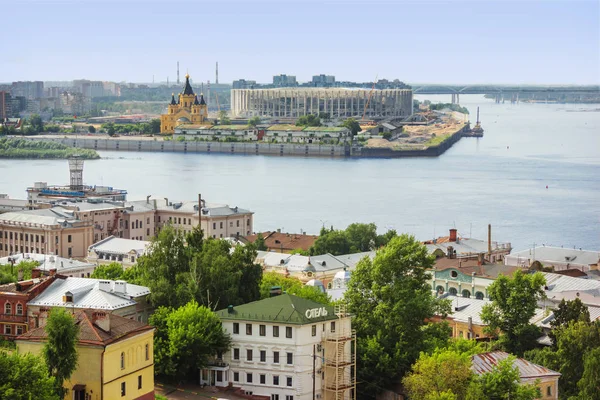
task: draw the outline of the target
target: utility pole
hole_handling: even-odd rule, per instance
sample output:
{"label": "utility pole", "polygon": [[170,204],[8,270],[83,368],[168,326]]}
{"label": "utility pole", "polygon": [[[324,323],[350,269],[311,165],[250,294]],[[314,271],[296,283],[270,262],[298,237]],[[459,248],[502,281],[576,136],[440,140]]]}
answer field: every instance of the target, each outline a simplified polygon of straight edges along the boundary
{"label": "utility pole", "polygon": [[317,345],[313,344],[313,372],[312,376],[313,380],[312,385],[312,399],[315,400],[316,398],[316,346]]}

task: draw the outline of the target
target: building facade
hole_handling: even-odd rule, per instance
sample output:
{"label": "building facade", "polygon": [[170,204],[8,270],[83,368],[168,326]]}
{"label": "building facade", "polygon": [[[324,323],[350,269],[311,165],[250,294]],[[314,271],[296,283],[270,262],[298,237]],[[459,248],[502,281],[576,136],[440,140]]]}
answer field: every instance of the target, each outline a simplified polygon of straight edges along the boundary
{"label": "building facade", "polygon": [[166,134],[172,134],[177,126],[181,124],[196,124],[198,125],[206,123],[208,116],[208,107],[203,95],[204,94],[200,94],[200,100],[195,94],[189,82],[189,74],[186,74],[186,80],[183,92],[179,94],[176,101],[174,93],[169,105],[167,114],[161,115],[161,133]]}
{"label": "building facade", "polygon": [[[115,399],[134,400],[154,400],[153,327],[139,322],[101,311],[84,310],[75,313],[75,320],[80,329],[79,338],[77,345],[78,365],[69,380],[65,381],[63,385],[66,390],[64,400],[111,400]],[[41,355],[47,336],[46,330],[42,327],[30,331],[18,337],[16,341],[18,354],[30,353]]]}
{"label": "building facade", "polygon": [[152,242],[147,241],[124,239],[111,236],[92,245],[88,249],[87,261],[96,265],[101,265],[113,263],[118,263],[122,265],[124,269],[134,266],[141,255],[145,254]]}
{"label": "building facade", "polygon": [[354,400],[356,395],[355,358],[354,347],[355,336],[351,326],[350,316],[340,308],[335,308],[287,294],[280,294],[270,298],[218,311],[217,315],[221,318],[225,330],[232,336],[232,346],[230,350],[200,372],[200,383],[220,387],[234,386],[238,393],[253,399],[291,400],[313,400],[313,389],[317,399],[327,399]]}
{"label": "building facade", "polygon": [[392,89],[378,90],[337,88],[333,89],[303,88],[277,88],[273,89],[232,89],[231,94],[231,109],[234,117],[264,116],[271,117],[290,117],[294,118],[311,114],[328,113],[333,118],[363,117],[363,112],[367,118],[407,117],[412,115],[413,105],[413,92],[409,89]]}

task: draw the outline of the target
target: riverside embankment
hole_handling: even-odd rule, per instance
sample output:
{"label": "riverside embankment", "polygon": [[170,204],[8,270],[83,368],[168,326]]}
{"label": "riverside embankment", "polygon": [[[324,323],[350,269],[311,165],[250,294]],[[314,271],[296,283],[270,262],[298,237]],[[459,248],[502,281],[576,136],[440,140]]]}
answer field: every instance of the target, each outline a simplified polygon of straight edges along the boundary
{"label": "riverside embankment", "polygon": [[424,146],[419,149],[408,149],[374,148],[360,146],[320,144],[274,143],[249,142],[187,141],[165,140],[161,137],[109,137],[101,134],[87,135],[42,135],[22,137],[27,140],[52,142],[83,149],[89,149],[101,151],[160,152],[206,153],[249,155],[292,156],[301,157],[345,157],[370,158],[435,157],[442,154],[462,137],[462,129],[455,132],[442,142],[433,146]]}

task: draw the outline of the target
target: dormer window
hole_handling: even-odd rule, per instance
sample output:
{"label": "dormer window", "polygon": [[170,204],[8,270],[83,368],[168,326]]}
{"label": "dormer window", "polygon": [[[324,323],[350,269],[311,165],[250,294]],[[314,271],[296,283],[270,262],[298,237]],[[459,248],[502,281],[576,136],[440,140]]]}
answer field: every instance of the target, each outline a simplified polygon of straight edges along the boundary
{"label": "dormer window", "polygon": [[73,301],[73,294],[70,292],[65,292],[64,296],[63,297],[63,302],[68,303],[72,303]]}

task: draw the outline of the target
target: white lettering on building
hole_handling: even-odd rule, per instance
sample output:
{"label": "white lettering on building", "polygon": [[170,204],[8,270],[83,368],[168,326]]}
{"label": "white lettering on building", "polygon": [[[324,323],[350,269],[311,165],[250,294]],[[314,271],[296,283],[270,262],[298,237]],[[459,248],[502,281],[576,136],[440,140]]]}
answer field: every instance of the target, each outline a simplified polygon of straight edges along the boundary
{"label": "white lettering on building", "polygon": [[318,308],[310,309],[306,310],[305,315],[307,319],[315,318],[324,317],[328,315],[327,309],[324,307],[320,307],[322,308]]}

